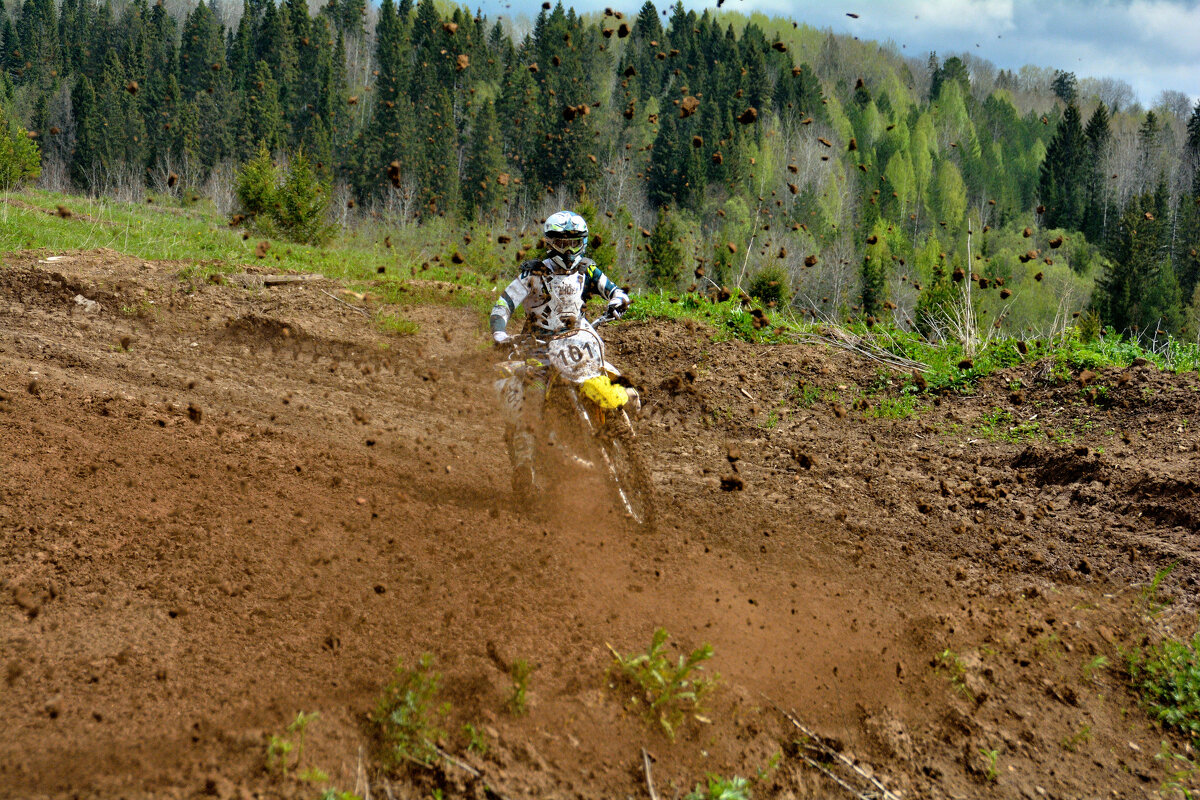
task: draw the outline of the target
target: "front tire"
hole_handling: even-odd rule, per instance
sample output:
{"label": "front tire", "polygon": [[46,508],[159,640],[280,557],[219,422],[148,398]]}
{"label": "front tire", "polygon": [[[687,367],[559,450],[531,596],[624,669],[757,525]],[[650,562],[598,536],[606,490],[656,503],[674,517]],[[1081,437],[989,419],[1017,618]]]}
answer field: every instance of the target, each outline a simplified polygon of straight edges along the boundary
{"label": "front tire", "polygon": [[630,419],[623,408],[607,422],[607,429],[600,438],[600,444],[611,472],[614,491],[618,504],[641,530],[652,531],[657,520],[653,487],[637,446],[636,439]]}

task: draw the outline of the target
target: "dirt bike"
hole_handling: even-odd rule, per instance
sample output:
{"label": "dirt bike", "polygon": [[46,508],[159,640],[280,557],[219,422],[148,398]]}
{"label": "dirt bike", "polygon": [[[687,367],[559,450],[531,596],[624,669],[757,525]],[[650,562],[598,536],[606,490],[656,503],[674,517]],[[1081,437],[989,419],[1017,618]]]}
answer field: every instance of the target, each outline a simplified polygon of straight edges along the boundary
{"label": "dirt bike", "polygon": [[497,383],[502,394],[513,379],[523,381],[526,403],[541,398],[543,407],[528,475],[514,474],[514,489],[534,504],[551,485],[549,476],[555,472],[598,471],[605,474],[617,504],[631,521],[643,529],[653,528],[655,510],[650,480],[637,449],[636,436],[628,410],[633,407],[635,415],[640,401],[636,390],[613,381],[620,378],[619,372],[605,360],[605,344],[595,329],[615,319],[609,312],[594,320],[543,338],[526,334],[512,338],[512,357],[499,365],[503,378]]}

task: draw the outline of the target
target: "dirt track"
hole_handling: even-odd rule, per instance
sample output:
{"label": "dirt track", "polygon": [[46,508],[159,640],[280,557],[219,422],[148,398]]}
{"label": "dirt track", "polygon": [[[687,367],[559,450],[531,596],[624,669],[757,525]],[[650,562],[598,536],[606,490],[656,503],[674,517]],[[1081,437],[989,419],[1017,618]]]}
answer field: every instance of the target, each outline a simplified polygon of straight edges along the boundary
{"label": "dirt track", "polygon": [[[186,294],[177,268],[94,251],[46,264],[43,253],[11,256],[0,270],[0,645],[6,681],[0,685],[0,797],[316,797],[316,788],[263,771],[264,742],[301,710],[322,713],[310,729],[304,762],[321,766],[340,788],[384,792],[366,716],[396,661],[432,651],[446,677],[448,749],[463,754],[462,723],[479,724],[492,744],[487,758],[469,757],[507,797],[645,797],[641,747],[652,752],[661,796],[684,794],[708,772],[753,776],[779,750],[783,763],[755,786],[756,797],[836,797],[840,789],[796,758],[795,731],[765,700],[775,700],[906,797],[1147,797],[1163,778],[1153,757],[1165,735],[1150,725],[1111,667],[1085,678],[1083,665],[1151,632],[1136,597],[1157,568],[1179,561],[1163,590],[1178,601],[1156,625],[1194,609],[1200,522],[1200,403],[1196,376],[1163,376],[1148,365],[1099,379],[1110,388],[1105,408],[1085,404],[1079,386],[1039,383],[1036,363],[991,380],[975,397],[941,399],[910,421],[871,419],[849,402],[877,379],[874,365],[831,349],[712,342],[707,331],[676,323],[627,323],[607,331],[614,359],[644,391],[643,441],[661,504],[657,534],[636,536],[585,486],[569,511],[532,521],[514,511],[479,320],[463,308],[428,306],[405,310],[422,328],[411,338],[388,337],[310,284],[254,291],[208,284]],[[644,648],[659,625],[681,649],[711,641],[723,685],[704,724],[692,723],[673,744],[628,710],[606,679],[610,644],[623,652]],[[998,406],[1071,434],[1060,441],[995,442],[980,435],[979,420]],[[395,797],[483,795],[462,773],[411,771],[388,783]],[[507,714],[505,662],[535,662],[527,717]],[[845,408],[788,401],[799,381],[838,394]],[[951,648],[964,676],[955,683],[936,657]],[[723,492],[734,455],[745,489]],[[1009,398],[1011,380],[1026,384],[1019,406]],[[91,314],[73,300],[77,293],[101,303]]]}

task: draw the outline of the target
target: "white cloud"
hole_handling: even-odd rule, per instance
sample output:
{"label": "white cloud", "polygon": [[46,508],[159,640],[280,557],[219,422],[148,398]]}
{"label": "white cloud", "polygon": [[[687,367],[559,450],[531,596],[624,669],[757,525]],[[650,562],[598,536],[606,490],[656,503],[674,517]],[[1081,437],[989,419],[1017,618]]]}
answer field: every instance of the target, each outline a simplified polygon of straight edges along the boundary
{"label": "white cloud", "polygon": [[[806,24],[868,39],[895,42],[906,53],[917,58],[932,50],[944,55],[966,51],[1012,70],[1028,64],[1072,71],[1080,77],[1114,77],[1130,82],[1144,103],[1151,103],[1163,89],[1178,89],[1195,97],[1200,95],[1200,3],[1195,0],[846,0],[838,4],[815,0],[725,0],[723,9],[744,12],[756,11],[783,16]],[[535,16],[540,8],[540,0],[482,0],[484,12]],[[635,15],[644,0],[580,0],[573,5],[579,10],[600,10],[608,5]],[[683,0],[686,7],[699,10],[716,8],[715,0]],[[669,9],[674,0],[657,0],[659,10]],[[860,14],[856,20],[846,16],[846,11]]]}

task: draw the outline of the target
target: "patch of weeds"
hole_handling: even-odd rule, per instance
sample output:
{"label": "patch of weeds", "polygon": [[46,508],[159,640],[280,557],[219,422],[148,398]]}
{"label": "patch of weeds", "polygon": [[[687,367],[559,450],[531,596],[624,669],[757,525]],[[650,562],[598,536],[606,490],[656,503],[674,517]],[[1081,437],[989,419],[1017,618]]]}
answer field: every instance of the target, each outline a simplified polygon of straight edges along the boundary
{"label": "patch of weeds", "polygon": [[1091,741],[1091,725],[1084,724],[1077,730],[1068,736],[1061,740],[1060,744],[1066,750],[1073,753],[1078,751],[1080,746]]}
{"label": "patch of weeds", "polygon": [[1166,741],[1161,741],[1159,751],[1154,758],[1161,763],[1164,769],[1166,776],[1160,787],[1160,794],[1177,793],[1187,800],[1193,800],[1197,795],[1192,791],[1197,775],[1200,771],[1200,766],[1193,760],[1182,754],[1174,752]]}
{"label": "patch of weeds", "polygon": [[758,425],[759,428],[768,430],[773,429],[777,426],[779,419],[779,411],[776,409],[772,409],[768,414],[767,419]]}
{"label": "patch of weeds", "polygon": [[377,326],[385,332],[402,336],[412,336],[419,330],[419,325],[398,313],[392,312],[386,312],[381,310],[376,312],[374,319]]}
{"label": "patch of weeds", "polygon": [[1036,638],[1033,644],[1033,651],[1035,655],[1039,657],[1048,653],[1056,655],[1061,655],[1062,647],[1060,637],[1054,633],[1047,633]]}
{"label": "patch of weeds", "polygon": [[426,652],[412,669],[405,668],[402,661],[398,661],[393,673],[393,678],[385,688],[370,719],[377,725],[384,746],[383,759],[386,766],[393,769],[405,762],[414,762],[424,765],[432,764],[438,757],[437,740],[444,735],[438,724],[450,712],[449,702],[435,708],[436,697],[441,687],[441,674],[433,670],[433,655]]}
{"label": "patch of weeds", "polygon": [[801,381],[789,391],[789,399],[797,406],[803,408],[810,408],[822,398],[822,391],[820,387],[816,385]]}
{"label": "patch of weeds", "polygon": [[945,673],[953,689],[967,699],[973,702],[975,697],[965,683],[966,667],[962,659],[951,649],[947,648],[935,657],[934,668]]}
{"label": "patch of weeds", "polygon": [[1083,678],[1089,682],[1094,682],[1096,673],[1109,667],[1109,659],[1103,655],[1097,655],[1082,667]]}
{"label": "patch of weeds", "polygon": [[921,409],[916,396],[908,394],[903,394],[894,398],[882,398],[877,406],[873,406],[868,413],[868,416],[881,419],[906,419],[917,415]]}
{"label": "patch of weeds", "polygon": [[510,677],[512,681],[511,693],[507,703],[509,711],[515,716],[524,716],[527,712],[527,691],[529,678],[536,668],[523,659],[518,659],[510,666]]}
{"label": "patch of weeds", "polygon": [[984,758],[987,764],[984,776],[985,780],[989,782],[995,781],[999,775],[998,763],[999,753],[999,749],[992,749],[980,748],[979,752]]}
{"label": "patch of weeds", "polygon": [[[305,713],[301,711],[287,727],[283,735],[271,734],[268,740],[266,752],[266,765],[268,771],[284,777],[291,768],[298,767],[301,760],[307,727],[319,717],[319,712]],[[295,751],[294,762],[289,764],[289,756]]]}
{"label": "patch of weeds", "polygon": [[157,310],[153,302],[147,299],[142,299],[136,303],[128,304],[121,304],[120,311],[123,316],[139,319],[152,319],[157,317]]}
{"label": "patch of weeds", "polygon": [[976,425],[978,433],[984,438],[994,441],[1005,441],[1013,443],[1019,443],[1026,440],[1042,437],[1042,431],[1039,423],[1035,420],[1017,423],[1009,411],[1001,408],[996,408],[981,417]]}
{"label": "patch of weeds", "polygon": [[478,727],[471,723],[464,723],[463,730],[468,739],[467,752],[483,756],[487,754],[489,746],[486,736]]}
{"label": "patch of weeds", "polygon": [[715,689],[719,676],[703,677],[698,675],[704,668],[704,663],[713,657],[713,648],[707,643],[685,655],[681,655],[673,666],[666,653],[666,642],[669,636],[665,628],[657,628],[647,652],[623,656],[610,646],[614,659],[614,666],[641,690],[641,695],[633,698],[634,705],[644,706],[645,713],[660,725],[669,738],[674,739],[678,727],[688,715],[702,722],[708,722],[702,715],[704,699]]}
{"label": "patch of weeds", "polygon": [[1200,744],[1200,631],[1189,641],[1168,639],[1147,648],[1136,647],[1126,655],[1130,680],[1147,712],[1164,726],[1179,730]]}
{"label": "patch of weeds", "polygon": [[746,779],[736,776],[728,778],[710,773],[707,777],[706,785],[698,783],[693,791],[685,796],[684,800],[750,800],[751,795],[749,783]]}

